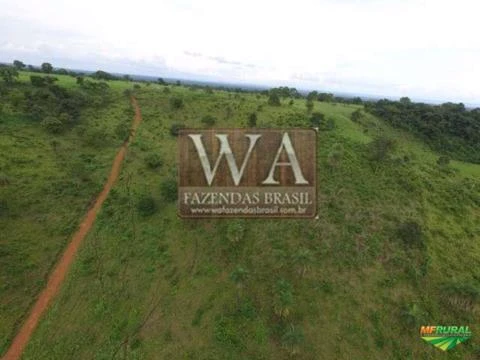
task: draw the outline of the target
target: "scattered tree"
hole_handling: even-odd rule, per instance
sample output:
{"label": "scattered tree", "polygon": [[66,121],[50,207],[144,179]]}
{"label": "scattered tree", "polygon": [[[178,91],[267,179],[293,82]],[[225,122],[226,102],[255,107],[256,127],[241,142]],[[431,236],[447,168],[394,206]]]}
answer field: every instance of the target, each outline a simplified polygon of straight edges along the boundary
{"label": "scattered tree", "polygon": [[48,74],[53,72],[53,66],[49,63],[46,62],[41,64],[41,68],[42,72],[43,72]]}
{"label": "scattered tree", "polygon": [[13,65],[17,70],[21,70],[25,68],[26,66],[23,62],[18,60],[14,60],[13,63]]}

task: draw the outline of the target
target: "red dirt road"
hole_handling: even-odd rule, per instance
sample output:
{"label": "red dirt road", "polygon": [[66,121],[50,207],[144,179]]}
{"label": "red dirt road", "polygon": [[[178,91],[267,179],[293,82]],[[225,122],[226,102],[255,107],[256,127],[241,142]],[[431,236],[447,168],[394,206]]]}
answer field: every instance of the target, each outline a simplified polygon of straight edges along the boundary
{"label": "red dirt road", "polygon": [[42,290],[29,315],[20,330],[14,338],[10,347],[2,359],[3,360],[16,360],[20,359],[27,344],[41,317],[48,307],[50,303],[57,293],[64,280],[67,273],[83,240],[91,228],[95,220],[98,211],[106,199],[120,172],[122,163],[126,154],[128,145],[135,135],[135,131],[139,125],[142,119],[140,109],[135,98],[132,96],[131,101],[135,109],[135,116],[133,121],[129,138],[123,143],[114,160],[109,177],[103,189],[96,199],[94,205],[90,208],[75,234],[65,250],[61,258],[50,275],[46,287]]}

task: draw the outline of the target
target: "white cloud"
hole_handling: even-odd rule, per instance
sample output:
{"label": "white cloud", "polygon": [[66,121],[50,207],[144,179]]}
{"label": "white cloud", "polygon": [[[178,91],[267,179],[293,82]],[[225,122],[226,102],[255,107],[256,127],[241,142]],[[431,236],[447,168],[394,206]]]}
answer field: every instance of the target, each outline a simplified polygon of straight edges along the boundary
{"label": "white cloud", "polygon": [[62,0],[25,1],[0,0],[3,15],[0,19],[0,62],[23,56],[25,61],[38,63],[44,60],[61,61],[63,66],[108,66],[107,70],[143,73],[161,76],[172,74],[198,75],[218,80],[273,84],[282,83],[325,90],[382,94],[387,95],[464,101],[480,103],[480,43],[477,16],[480,6],[476,1],[460,0],[453,2],[442,0],[326,0],[299,0],[291,2],[245,0],[240,2],[229,2],[224,0],[180,1],[167,0],[158,2],[143,0],[132,2],[82,0],[78,3]]}

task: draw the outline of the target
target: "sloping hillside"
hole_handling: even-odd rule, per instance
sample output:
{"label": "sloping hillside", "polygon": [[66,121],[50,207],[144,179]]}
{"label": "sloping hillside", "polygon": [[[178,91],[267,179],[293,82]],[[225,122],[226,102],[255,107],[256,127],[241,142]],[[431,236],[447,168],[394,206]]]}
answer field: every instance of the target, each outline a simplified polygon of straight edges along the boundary
{"label": "sloping hillside", "polygon": [[[205,90],[170,85],[144,84],[134,90],[144,119],[129,150],[120,179],[107,200],[56,301],[41,322],[26,351],[24,359],[288,359],[437,359],[440,351],[419,338],[419,325],[454,324],[470,326],[474,334],[480,332],[480,166],[461,162],[439,165],[437,155],[418,139],[365,112],[359,121],[351,121],[351,114],[362,106],[317,102],[309,113],[304,99],[282,99],[280,106],[269,105],[266,95]],[[105,175],[121,137],[114,134],[120,123],[129,121],[128,98],[121,94],[131,83],[113,82],[109,91],[114,99],[97,111],[82,110],[77,124],[59,134],[46,133],[39,122],[22,117],[11,96],[13,89],[6,92],[1,120],[1,174],[9,182],[0,188],[5,210],[0,215],[2,235],[1,272],[0,310],[2,347],[3,352],[54,261]],[[216,121],[214,127],[246,127],[255,112],[257,127],[309,127],[316,112],[324,113],[318,134],[318,220],[182,220],[176,216],[176,127],[204,127],[207,114]],[[470,341],[441,356],[449,359],[476,359],[480,353],[480,343],[475,335]],[[75,161],[97,186],[79,180],[54,196],[45,189],[58,189],[57,181],[72,182],[77,178],[66,171]],[[98,126],[112,139],[112,144],[89,144],[87,134]],[[78,86],[67,77],[58,76],[60,85]],[[65,150],[57,153],[50,142],[58,141]],[[40,162],[45,171],[35,172],[32,164]]]}

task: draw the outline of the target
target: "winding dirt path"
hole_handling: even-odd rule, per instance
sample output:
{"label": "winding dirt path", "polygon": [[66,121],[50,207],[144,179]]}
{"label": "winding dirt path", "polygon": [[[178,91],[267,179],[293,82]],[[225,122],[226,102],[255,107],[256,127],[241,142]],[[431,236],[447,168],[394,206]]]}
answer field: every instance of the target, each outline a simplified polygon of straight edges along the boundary
{"label": "winding dirt path", "polygon": [[46,286],[41,292],[30,313],[20,330],[14,338],[10,347],[2,359],[3,360],[16,360],[20,359],[27,344],[41,317],[56,294],[61,286],[79,248],[80,245],[94,223],[97,213],[106,199],[120,172],[122,163],[125,157],[128,145],[134,137],[136,130],[142,119],[140,109],[136,100],[133,96],[131,99],[132,104],[135,109],[135,116],[132,125],[130,134],[127,140],[123,143],[114,160],[109,177],[103,189],[96,199],[94,205],[90,208],[75,234],[65,250],[62,256],[51,273]]}

